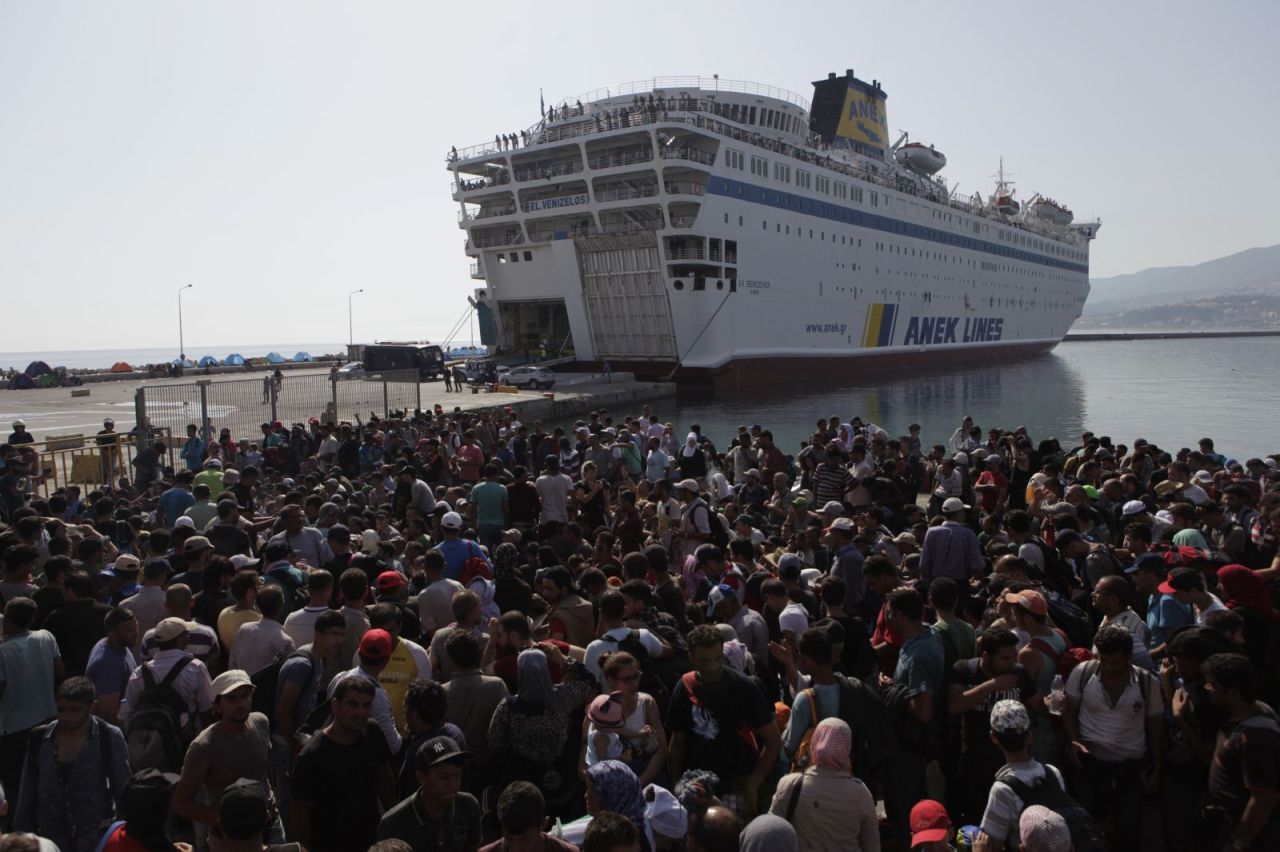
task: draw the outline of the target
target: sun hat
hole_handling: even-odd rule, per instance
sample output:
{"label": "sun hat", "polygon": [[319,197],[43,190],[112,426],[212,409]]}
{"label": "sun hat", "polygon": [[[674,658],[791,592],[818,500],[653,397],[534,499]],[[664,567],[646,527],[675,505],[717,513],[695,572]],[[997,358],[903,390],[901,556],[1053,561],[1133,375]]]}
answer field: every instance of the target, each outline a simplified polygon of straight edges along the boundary
{"label": "sun hat", "polygon": [[624,715],[622,701],[622,693],[611,693],[598,695],[590,704],[587,715],[593,725],[598,728],[604,730],[622,729],[624,722]]}

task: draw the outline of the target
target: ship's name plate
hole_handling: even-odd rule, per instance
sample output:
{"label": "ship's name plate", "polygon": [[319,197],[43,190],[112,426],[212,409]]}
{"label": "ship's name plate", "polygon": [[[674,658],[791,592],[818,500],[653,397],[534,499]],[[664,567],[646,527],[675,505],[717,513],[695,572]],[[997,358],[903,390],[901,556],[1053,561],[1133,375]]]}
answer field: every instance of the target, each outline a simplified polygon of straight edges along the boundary
{"label": "ship's name plate", "polygon": [[584,193],[552,198],[529,201],[527,207],[528,211],[534,211],[578,206],[588,204],[588,196]]}
{"label": "ship's name plate", "polygon": [[738,282],[739,287],[749,290],[767,290],[771,289],[771,281],[745,279]]}

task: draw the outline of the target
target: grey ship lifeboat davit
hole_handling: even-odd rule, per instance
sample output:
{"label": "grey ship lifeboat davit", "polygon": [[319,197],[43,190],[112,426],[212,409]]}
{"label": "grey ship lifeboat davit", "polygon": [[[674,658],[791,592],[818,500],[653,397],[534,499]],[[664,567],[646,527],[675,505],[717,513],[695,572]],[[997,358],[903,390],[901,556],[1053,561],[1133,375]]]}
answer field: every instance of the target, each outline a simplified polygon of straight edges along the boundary
{"label": "grey ship lifeboat davit", "polygon": [[944,167],[947,161],[945,155],[931,147],[920,143],[911,142],[903,145],[894,152],[894,156],[897,163],[915,172],[925,175],[933,175]]}

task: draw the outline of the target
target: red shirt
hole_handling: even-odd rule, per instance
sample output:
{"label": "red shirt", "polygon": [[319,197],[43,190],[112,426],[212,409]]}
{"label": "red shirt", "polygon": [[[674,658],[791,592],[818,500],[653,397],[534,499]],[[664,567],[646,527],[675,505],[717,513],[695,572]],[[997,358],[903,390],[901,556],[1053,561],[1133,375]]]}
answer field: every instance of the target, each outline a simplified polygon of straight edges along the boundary
{"label": "red shirt", "polygon": [[994,485],[996,490],[977,491],[982,509],[987,512],[995,511],[1000,489],[1007,489],[1008,479],[999,471],[984,470],[979,476],[976,483],[977,486]]}
{"label": "red shirt", "polygon": [[484,462],[484,453],[480,448],[474,445],[463,445],[458,450],[456,456],[460,479],[465,482],[475,483],[479,480],[481,468]]}

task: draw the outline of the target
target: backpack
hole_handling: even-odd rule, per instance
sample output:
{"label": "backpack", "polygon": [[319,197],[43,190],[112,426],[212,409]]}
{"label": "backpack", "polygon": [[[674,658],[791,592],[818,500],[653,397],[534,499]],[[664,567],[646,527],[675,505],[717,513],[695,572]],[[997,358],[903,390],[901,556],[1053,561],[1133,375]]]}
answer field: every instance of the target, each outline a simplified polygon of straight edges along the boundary
{"label": "backpack", "polygon": [[1029,644],[1033,648],[1042,652],[1055,662],[1056,673],[1062,676],[1065,680],[1076,666],[1094,659],[1094,655],[1089,649],[1082,647],[1072,647],[1072,643],[1068,640],[1066,649],[1059,654],[1050,644],[1043,639],[1036,637],[1031,640]]}
{"label": "backpack", "polygon": [[273,585],[280,589],[285,604],[281,614],[282,618],[307,605],[309,597],[304,587],[298,584],[296,580],[286,571],[277,569],[266,573],[263,578],[265,585]]}
{"label": "backpack", "polygon": [[187,742],[187,732],[181,724],[181,717],[187,710],[186,704],[173,685],[180,673],[195,660],[193,656],[186,656],[176,662],[163,679],[157,682],[153,674],[153,663],[144,664],[139,668],[144,687],[130,715],[124,732],[131,768],[135,773],[144,769],[157,769],[163,772],[180,772]]}
{"label": "backpack", "polygon": [[619,651],[624,651],[635,658],[641,674],[639,690],[648,694],[657,702],[659,708],[665,708],[669,706],[672,685],[683,672],[674,673],[669,666],[663,665],[671,661],[650,657],[640,637],[639,630],[629,629],[628,635],[620,639],[608,636],[601,637],[601,641],[613,643]]}
{"label": "backpack", "polygon": [[1091,646],[1094,633],[1092,622],[1084,610],[1071,601],[1054,592],[1046,590],[1044,594],[1050,616],[1055,626],[1064,634],[1069,646],[1083,649]]}
{"label": "backpack", "polygon": [[811,741],[819,721],[816,695],[813,688],[803,690],[809,703],[810,717],[808,726],[791,760],[789,772],[803,772],[810,762]]}
{"label": "backpack", "polygon": [[[1155,675],[1148,670],[1136,666],[1132,668],[1137,672],[1139,688],[1145,707],[1149,702],[1150,695]],[[1087,685],[1098,673],[1101,663],[1095,659],[1091,659],[1081,664],[1082,674],[1080,684],[1081,695]]]}
{"label": "backpack", "polygon": [[713,510],[710,506],[704,503],[701,507],[707,514],[710,539],[708,541],[722,550],[727,548],[730,540],[728,532],[721,520],[719,514]]}
{"label": "backpack", "polygon": [[[303,651],[295,651],[287,654],[281,653],[267,666],[250,676],[250,681],[255,687],[252,700],[252,711],[261,713],[274,723],[276,704],[276,699],[280,674],[285,663],[290,659],[307,656]],[[317,676],[318,664],[312,659],[311,679]]]}
{"label": "backpack", "polygon": [[1046,770],[1044,779],[1033,785],[1020,780],[1009,767],[1005,766],[995,775],[995,781],[1009,786],[1022,802],[1024,810],[1032,805],[1041,805],[1060,815],[1069,827],[1074,852],[1103,852],[1108,848],[1105,839],[1087,810],[1065,791],[1054,774]]}
{"label": "backpack", "polygon": [[1044,582],[1055,590],[1064,593],[1069,591],[1071,583],[1074,579],[1070,570],[1065,564],[1056,548],[1050,546],[1039,537],[1032,537],[1027,541],[1040,551],[1044,565]]}

